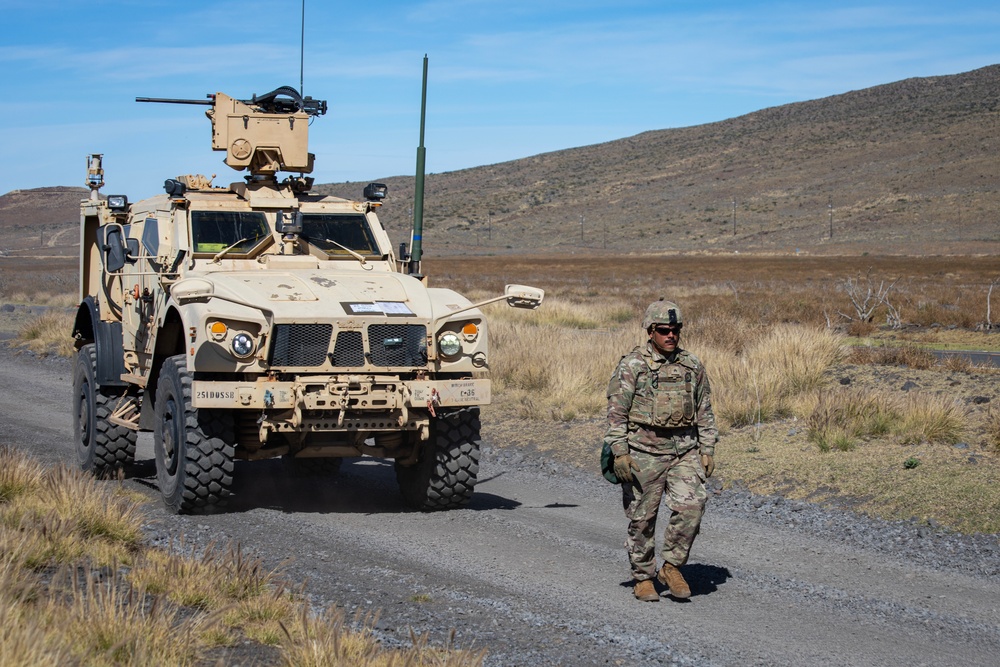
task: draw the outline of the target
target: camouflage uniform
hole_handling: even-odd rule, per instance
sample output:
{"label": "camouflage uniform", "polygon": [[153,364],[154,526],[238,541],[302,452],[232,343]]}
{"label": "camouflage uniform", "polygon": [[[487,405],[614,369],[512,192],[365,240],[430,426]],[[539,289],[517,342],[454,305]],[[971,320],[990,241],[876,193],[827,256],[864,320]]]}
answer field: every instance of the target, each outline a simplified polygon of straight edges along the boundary
{"label": "camouflage uniform", "polygon": [[639,582],[656,576],[655,549],[655,524],[660,503],[665,491],[671,513],[664,535],[662,558],[666,562],[678,567],[687,561],[691,546],[699,530],[707,496],[704,484],[706,477],[699,454],[713,455],[718,434],[711,406],[709,382],[701,361],[680,347],[666,358],[650,341],[644,348],[638,347],[622,358],[610,380],[608,390],[608,429],[604,438],[615,456],[630,454],[639,468],[632,484],[622,483],[623,505],[629,524],[626,545],[634,578]]}

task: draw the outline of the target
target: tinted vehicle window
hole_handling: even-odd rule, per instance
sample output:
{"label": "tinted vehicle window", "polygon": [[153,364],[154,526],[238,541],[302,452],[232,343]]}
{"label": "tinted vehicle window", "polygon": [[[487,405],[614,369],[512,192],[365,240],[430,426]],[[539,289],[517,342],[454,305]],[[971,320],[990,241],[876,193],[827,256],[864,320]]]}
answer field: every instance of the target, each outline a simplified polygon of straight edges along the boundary
{"label": "tinted vehicle window", "polygon": [[191,216],[192,241],[195,253],[217,253],[234,245],[227,255],[237,255],[247,253],[271,235],[263,212],[217,211],[192,211]]}
{"label": "tinted vehicle window", "polygon": [[380,255],[379,250],[370,227],[364,215],[352,214],[304,214],[303,219],[303,229],[302,236],[312,244],[331,255],[349,255],[346,251],[336,245],[341,245],[363,255]]}

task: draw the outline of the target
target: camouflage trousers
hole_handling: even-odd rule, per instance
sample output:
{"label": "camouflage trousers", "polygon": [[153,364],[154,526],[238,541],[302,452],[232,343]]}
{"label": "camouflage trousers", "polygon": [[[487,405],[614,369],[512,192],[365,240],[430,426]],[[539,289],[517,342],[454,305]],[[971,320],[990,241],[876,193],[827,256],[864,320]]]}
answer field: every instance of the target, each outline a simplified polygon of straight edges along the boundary
{"label": "camouflage trousers", "polygon": [[671,513],[664,533],[661,556],[664,561],[676,566],[686,563],[693,542],[698,533],[707,498],[704,469],[701,463],[699,452],[696,447],[679,456],[672,454],[656,455],[634,450],[629,452],[639,468],[632,484],[622,484],[624,511],[629,520],[628,533],[625,545],[629,556],[632,573],[637,581],[652,579],[656,574],[655,543],[656,521],[661,501],[666,493],[666,504]]}

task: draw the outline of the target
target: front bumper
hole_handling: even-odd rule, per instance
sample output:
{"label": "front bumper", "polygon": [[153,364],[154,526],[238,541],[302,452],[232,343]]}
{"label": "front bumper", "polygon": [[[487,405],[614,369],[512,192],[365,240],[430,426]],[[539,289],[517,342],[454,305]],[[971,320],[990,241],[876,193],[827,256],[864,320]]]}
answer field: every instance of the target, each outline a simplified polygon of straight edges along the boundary
{"label": "front bumper", "polygon": [[432,413],[438,407],[455,407],[490,404],[491,400],[491,381],[486,379],[424,380],[401,380],[393,377],[332,375],[300,377],[292,381],[275,381],[263,378],[252,381],[230,381],[196,380],[192,381],[192,402],[194,408],[268,410],[297,410],[339,413],[372,413],[416,409],[429,409]]}

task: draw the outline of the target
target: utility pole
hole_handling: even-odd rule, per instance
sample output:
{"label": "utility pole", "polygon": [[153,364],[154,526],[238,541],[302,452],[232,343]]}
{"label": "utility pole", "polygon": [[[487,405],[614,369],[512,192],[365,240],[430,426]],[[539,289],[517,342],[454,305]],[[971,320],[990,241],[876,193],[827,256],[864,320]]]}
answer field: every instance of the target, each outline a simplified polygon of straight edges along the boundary
{"label": "utility pole", "polygon": [[833,235],[833,221],[832,196],[828,196],[829,225],[829,237],[832,241]]}

